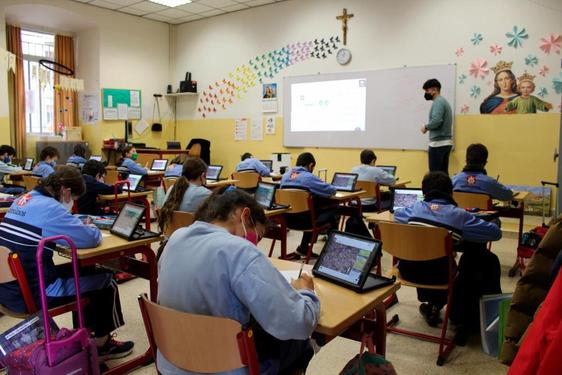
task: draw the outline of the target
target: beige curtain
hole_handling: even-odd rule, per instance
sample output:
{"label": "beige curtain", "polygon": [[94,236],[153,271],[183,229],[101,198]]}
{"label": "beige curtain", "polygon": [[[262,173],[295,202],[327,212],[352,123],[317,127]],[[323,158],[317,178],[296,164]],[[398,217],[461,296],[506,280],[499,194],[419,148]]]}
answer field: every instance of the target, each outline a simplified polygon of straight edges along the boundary
{"label": "beige curtain", "polygon": [[12,131],[12,142],[16,150],[18,158],[23,158],[25,153],[26,147],[25,91],[21,35],[21,29],[18,27],[7,25],[6,35],[7,39],[7,47],[10,52],[16,55],[16,74],[9,73],[9,85],[10,95],[12,99],[11,103],[13,116]]}
{"label": "beige curtain", "polygon": [[[61,124],[66,128],[78,126],[77,95],[75,91],[55,89],[55,104],[54,108],[55,112],[55,132],[59,133]],[[75,70],[75,64],[73,38],[68,36],[56,35],[55,38],[55,61],[69,68],[73,71]],[[55,85],[59,85],[60,74],[55,73]]]}

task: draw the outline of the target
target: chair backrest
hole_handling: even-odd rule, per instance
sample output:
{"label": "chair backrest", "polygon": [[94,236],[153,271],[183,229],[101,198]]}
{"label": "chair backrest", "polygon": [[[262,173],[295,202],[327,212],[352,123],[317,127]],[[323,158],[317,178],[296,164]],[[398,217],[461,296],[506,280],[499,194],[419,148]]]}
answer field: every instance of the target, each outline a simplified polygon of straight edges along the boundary
{"label": "chair backrest", "polygon": [[299,213],[309,211],[311,208],[312,198],[309,192],[304,190],[296,189],[277,189],[275,195],[275,203],[281,204],[289,206],[289,211],[286,213]]}
{"label": "chair backrest", "polygon": [[201,144],[197,143],[194,143],[190,148],[188,154],[189,157],[195,157],[200,158],[201,156]]}
{"label": "chair backrest", "polygon": [[37,186],[40,179],[40,177],[27,175],[24,175],[23,178],[24,187],[26,191],[30,191],[34,189]]}
{"label": "chair backrest", "polygon": [[257,187],[258,183],[261,179],[259,173],[252,171],[244,171],[240,172],[232,172],[232,178],[239,181],[235,183],[236,187],[243,189],[253,189]]}
{"label": "chair backrest", "polygon": [[[6,247],[0,246],[0,283],[4,283],[8,282],[17,281],[19,287],[26,307],[27,314],[32,314],[38,311],[37,305],[34,300],[24,271],[19,258],[19,255]],[[21,318],[25,316],[26,314],[15,314],[13,315]],[[1,309],[7,313],[9,312],[5,309]]]}
{"label": "chair backrest", "polygon": [[164,235],[168,237],[176,230],[180,228],[189,226],[193,223],[194,219],[194,214],[189,212],[177,211],[173,211],[172,218],[169,225],[168,224],[164,230]]}
{"label": "chair backrest", "polygon": [[364,190],[366,192],[362,193],[359,197],[362,199],[369,198],[376,198],[378,202],[380,199],[380,191],[379,186],[380,185],[375,182],[371,181],[364,181],[358,180],[356,183],[356,189]]}
{"label": "chair backrest", "polygon": [[178,178],[174,177],[167,177],[163,179],[163,183],[164,189],[166,192],[174,185]]}
{"label": "chair backrest", "polygon": [[490,197],[486,194],[465,192],[453,192],[453,198],[460,208],[477,208],[485,210],[490,210],[492,207],[492,202]]}
{"label": "chair backrest", "polygon": [[430,227],[419,225],[391,223],[389,222],[379,222],[378,227],[380,232],[384,250],[395,257],[406,260],[415,261],[423,261],[435,259],[447,256],[452,256],[452,236],[445,228],[437,227]]}
{"label": "chair backrest", "polygon": [[105,182],[106,184],[113,185],[119,180],[118,175],[119,177],[119,173],[117,169],[106,169],[106,173]]}
{"label": "chair backrest", "polygon": [[17,280],[11,269],[9,262],[9,256],[11,255],[11,251],[5,247],[0,247],[0,284],[9,282]]}
{"label": "chair backrest", "polygon": [[201,373],[212,373],[225,372],[248,366],[251,375],[259,374],[259,366],[251,331],[242,331],[240,322],[227,318],[199,315],[179,311],[159,305],[149,300],[146,294],[139,296],[139,303],[149,338],[154,351],[154,346],[175,366],[187,371]]}

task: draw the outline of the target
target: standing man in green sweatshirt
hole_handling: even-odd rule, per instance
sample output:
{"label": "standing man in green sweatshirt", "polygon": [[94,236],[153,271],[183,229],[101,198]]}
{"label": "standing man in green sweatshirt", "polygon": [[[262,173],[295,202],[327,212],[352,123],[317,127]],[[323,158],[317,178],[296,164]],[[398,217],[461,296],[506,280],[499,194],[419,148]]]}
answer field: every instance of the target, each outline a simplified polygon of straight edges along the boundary
{"label": "standing man in green sweatshirt", "polygon": [[429,136],[430,140],[428,150],[429,171],[442,171],[448,175],[449,155],[453,145],[452,138],[452,110],[447,100],[440,95],[441,85],[437,79],[428,79],[423,86],[424,93],[424,99],[433,101],[429,115],[429,122],[421,127],[421,132],[424,134],[429,131]]}

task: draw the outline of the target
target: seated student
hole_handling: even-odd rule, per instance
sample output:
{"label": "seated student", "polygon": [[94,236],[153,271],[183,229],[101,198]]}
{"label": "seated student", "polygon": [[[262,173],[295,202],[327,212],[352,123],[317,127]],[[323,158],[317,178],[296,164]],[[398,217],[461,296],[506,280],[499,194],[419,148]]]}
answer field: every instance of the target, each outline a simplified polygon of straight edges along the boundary
{"label": "seated student", "polygon": [[168,191],[166,194],[165,202],[159,214],[159,225],[161,230],[164,231],[165,226],[171,222],[173,211],[179,211],[195,213],[201,204],[211,195],[211,191],[203,186],[206,182],[206,177],[207,165],[200,158],[190,158],[184,163],[182,175]]}
{"label": "seated student", "polygon": [[269,168],[264,165],[260,160],[254,158],[251,153],[244,153],[241,158],[241,160],[236,167],[236,172],[245,171],[255,171],[263,177],[270,176],[270,172]]}
{"label": "seated student", "polygon": [[180,177],[182,174],[183,167],[182,158],[178,156],[173,159],[172,159],[165,172],[164,177]]}
{"label": "seated student", "polygon": [[76,165],[84,164],[88,161],[85,157],[86,152],[86,148],[81,144],[76,144],[74,147],[74,154],[67,159],[67,163],[77,164]]}
{"label": "seated student", "polygon": [[[375,166],[377,158],[375,154],[372,150],[363,150],[360,155],[361,165],[352,168],[352,173],[358,174],[358,181],[369,181],[374,182],[380,185],[393,185],[396,181],[395,177],[382,169]],[[362,204],[362,210],[366,212],[372,212],[377,210],[376,203],[376,198],[366,198],[361,200]],[[390,192],[382,192],[380,196],[384,207],[385,201],[387,207],[389,206],[390,196]]]}
{"label": "seated student", "polygon": [[[40,306],[36,254],[37,245],[41,238],[57,235],[65,235],[71,238],[78,248],[91,248],[100,244],[102,237],[99,229],[94,226],[86,225],[70,213],[74,200],[84,193],[85,185],[82,176],[76,168],[69,166],[63,166],[41,181],[39,186],[15,201],[0,224],[0,246],[6,246],[12,251],[18,253],[36,303]],[[118,342],[112,338],[111,332],[124,324],[120,306],[118,290],[111,273],[97,272],[92,268],[80,268],[80,284],[82,296],[90,298],[90,303],[84,307],[85,326],[91,330],[96,338],[100,359],[119,358],[129,354],[134,344],[130,342]],[[50,243],[43,253],[44,274],[48,303],[50,307],[64,304],[75,300],[74,281],[71,268],[66,264],[55,266],[53,259],[54,244]],[[0,284],[0,303],[17,312],[25,312],[25,306],[17,281]],[[59,242],[66,245],[64,241]]]}
{"label": "seated student", "polygon": [[122,148],[122,158],[118,161],[117,166],[127,168],[130,174],[146,175],[148,172],[147,168],[141,166],[136,162],[138,155],[134,146],[129,145]]}
{"label": "seated student", "polygon": [[[306,152],[299,155],[295,167],[285,173],[282,177],[280,184],[280,188],[298,188],[307,190],[314,196],[314,204],[316,211],[316,221],[318,225],[322,225],[326,223],[330,223],[332,229],[337,229],[339,220],[337,213],[337,202],[331,201],[327,199],[336,193],[336,187],[323,181],[312,173],[316,164],[314,156],[310,152]],[[307,212],[302,214],[291,214],[287,215],[287,219],[293,227],[301,226],[304,228],[310,227],[310,216]],[[300,246],[297,248],[297,252],[303,255],[307,254],[308,245],[311,240],[312,234],[304,231]],[[318,256],[313,253],[313,257]]]}
{"label": "seated student", "polygon": [[59,153],[57,149],[51,146],[47,146],[41,151],[40,156],[40,160],[35,166],[32,171],[33,176],[38,176],[44,178],[55,172],[54,168],[59,157]]}
{"label": "seated student", "polygon": [[13,156],[15,155],[15,149],[8,145],[2,145],[0,148],[0,192],[7,194],[19,194],[23,193],[25,189],[21,187],[17,186],[9,185],[3,183],[4,179],[4,174],[7,173],[20,171],[23,169],[19,166],[11,164]]}
{"label": "seated student", "polygon": [[[82,172],[86,188],[85,193],[77,200],[78,214],[101,215],[102,212],[96,203],[98,195],[114,194],[115,190],[113,185],[105,184],[106,169],[103,163],[95,160],[89,160],[83,165]],[[118,193],[122,193],[122,187],[118,186]]]}
{"label": "seated student", "polygon": [[[221,194],[215,193],[200,207],[195,216],[196,220],[190,227],[178,229],[171,237],[159,262],[158,298],[161,305],[190,313],[230,318],[252,327],[262,374],[286,374],[303,373],[313,355],[308,339],[316,327],[320,314],[320,302],[314,291],[313,279],[306,274],[288,284],[256,245],[265,230],[266,218],[263,210],[250,195],[240,190],[228,190]],[[158,351],[156,363],[160,374],[192,374],[175,367]],[[228,374],[247,374],[247,369],[237,369]]]}
{"label": "seated student", "polygon": [[[457,325],[457,340],[459,345],[466,339],[468,324],[478,323],[480,291],[485,290],[488,294],[501,293],[499,260],[496,255],[486,249],[486,242],[499,240],[502,234],[497,225],[482,220],[463,209],[458,208],[452,197],[452,182],[444,172],[436,171],[425,175],[422,182],[424,201],[416,202],[412,207],[395,209],[394,220],[399,223],[405,223],[443,227],[453,232],[454,237],[463,241],[455,246],[455,250],[463,252],[458,269],[459,273],[453,291],[450,319]],[[426,284],[447,284],[448,266],[447,257],[427,261],[413,261],[399,260],[398,267],[402,276],[408,281]],[[441,320],[439,316],[440,311],[447,301],[447,290],[417,288],[417,293],[420,304],[420,311],[430,326],[437,326]],[[481,285],[484,281],[488,285]]]}
{"label": "seated student", "polygon": [[481,193],[489,195],[493,199],[504,201],[510,201],[513,197],[513,192],[493,178],[488,176],[485,169],[488,157],[488,150],[483,144],[470,144],[466,151],[466,165],[462,172],[453,177],[453,190],[463,192]]}

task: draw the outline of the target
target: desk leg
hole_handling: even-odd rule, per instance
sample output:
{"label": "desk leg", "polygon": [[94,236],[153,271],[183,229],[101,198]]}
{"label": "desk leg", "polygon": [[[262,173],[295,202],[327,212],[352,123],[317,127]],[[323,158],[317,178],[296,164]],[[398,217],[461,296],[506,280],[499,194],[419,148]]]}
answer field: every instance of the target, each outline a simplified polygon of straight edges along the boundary
{"label": "desk leg", "polygon": [[374,334],[374,342],[376,349],[376,353],[385,356],[386,350],[386,329],[387,325],[386,314],[386,307],[385,303],[379,303],[375,308],[376,322]]}

